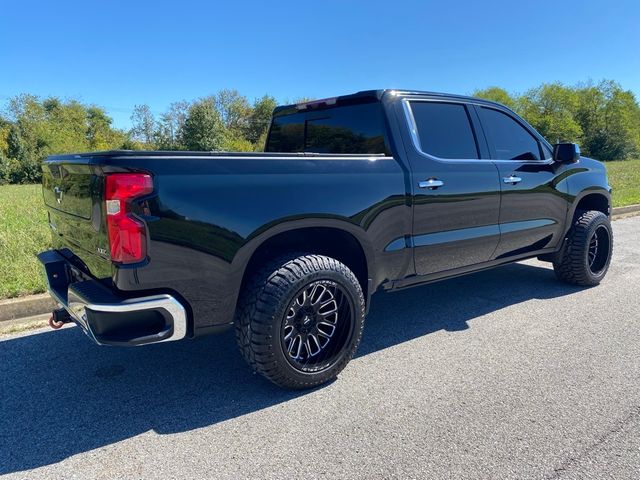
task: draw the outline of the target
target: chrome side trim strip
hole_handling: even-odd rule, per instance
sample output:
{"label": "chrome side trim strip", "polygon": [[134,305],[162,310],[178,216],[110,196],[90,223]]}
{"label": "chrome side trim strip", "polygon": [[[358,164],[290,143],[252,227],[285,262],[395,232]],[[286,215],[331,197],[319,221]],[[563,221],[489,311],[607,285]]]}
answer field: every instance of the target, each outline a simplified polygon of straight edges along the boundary
{"label": "chrome side trim strip", "polygon": [[482,237],[506,234],[526,230],[541,228],[553,225],[557,223],[555,220],[546,218],[532,220],[518,221],[491,225],[438,232],[413,236],[408,239],[401,237],[392,241],[385,247],[384,251],[387,252],[397,251],[406,248],[418,247],[435,245],[460,241],[471,240]]}
{"label": "chrome side trim strip", "polygon": [[407,244],[405,237],[401,237],[392,241],[384,248],[384,252],[389,252],[398,251],[408,247]]}
{"label": "chrome side trim strip", "polygon": [[555,225],[557,223],[554,219],[543,218],[541,219],[527,220],[523,221],[519,221],[504,223],[500,224],[500,229],[502,234],[516,232]]}
{"label": "chrome side trim strip", "polygon": [[[481,159],[450,159],[438,157],[427,153],[422,150],[416,122],[409,102],[430,102],[443,103],[474,104],[473,102],[453,99],[442,98],[436,99],[414,98],[402,98],[402,105],[412,141],[414,147],[419,154],[429,159],[445,163],[503,163],[518,164],[527,163],[544,165],[554,163],[552,158],[540,160],[525,160]],[[540,140],[539,136],[533,135],[538,140]],[[499,108],[491,107],[497,110]]]}
{"label": "chrome side trim strip", "polygon": [[499,224],[490,225],[460,229],[418,235],[413,237],[413,242],[415,247],[419,247],[437,245],[469,240],[475,240],[482,237],[495,236],[499,236],[501,232]]}

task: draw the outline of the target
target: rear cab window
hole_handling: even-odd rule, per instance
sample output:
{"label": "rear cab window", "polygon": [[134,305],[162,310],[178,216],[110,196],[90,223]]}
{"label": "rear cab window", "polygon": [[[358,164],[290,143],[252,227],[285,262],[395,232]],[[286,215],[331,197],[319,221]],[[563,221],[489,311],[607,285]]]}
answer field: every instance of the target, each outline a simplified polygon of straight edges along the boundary
{"label": "rear cab window", "polygon": [[301,152],[359,154],[383,154],[390,155],[387,139],[382,106],[379,102],[356,104],[298,111],[293,107],[280,114],[275,112],[265,150],[267,152]]}

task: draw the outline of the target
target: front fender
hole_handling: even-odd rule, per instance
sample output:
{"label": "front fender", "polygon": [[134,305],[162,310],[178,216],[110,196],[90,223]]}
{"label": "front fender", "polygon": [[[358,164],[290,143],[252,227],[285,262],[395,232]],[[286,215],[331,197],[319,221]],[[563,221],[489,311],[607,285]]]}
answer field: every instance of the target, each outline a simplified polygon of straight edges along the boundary
{"label": "front fender", "polygon": [[586,197],[593,195],[601,196],[604,200],[602,204],[606,204],[606,212],[609,216],[611,212],[611,194],[612,190],[608,182],[605,164],[589,158],[581,157],[579,161],[572,165],[568,171],[568,176],[567,181],[571,198],[571,205],[567,214],[567,225],[569,227],[577,209],[580,208],[581,203],[585,204]]}

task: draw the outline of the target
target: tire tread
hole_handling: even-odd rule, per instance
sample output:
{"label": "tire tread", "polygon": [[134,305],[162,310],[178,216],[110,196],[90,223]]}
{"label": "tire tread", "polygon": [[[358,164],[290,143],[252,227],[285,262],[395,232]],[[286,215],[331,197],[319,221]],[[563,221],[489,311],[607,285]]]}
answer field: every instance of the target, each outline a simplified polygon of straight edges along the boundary
{"label": "tire tread", "polygon": [[[311,379],[307,381],[302,381],[292,378],[282,366],[278,365],[274,353],[275,344],[272,333],[275,312],[293,283],[313,273],[325,270],[336,272],[355,287],[359,295],[355,307],[364,318],[365,300],[358,280],[347,266],[330,257],[301,253],[290,253],[265,263],[252,277],[241,294],[236,312],[235,323],[236,340],[241,353],[245,360],[254,371],[261,374],[274,383],[285,388],[300,389],[311,388],[326,382],[326,378]],[[335,377],[351,359],[361,340],[363,321],[359,330],[353,333],[357,336],[352,352],[331,368],[331,376]]]}
{"label": "tire tread", "polygon": [[[566,243],[560,255],[558,260],[553,263],[554,270],[558,279],[571,284],[582,286],[590,286],[598,284],[604,275],[596,279],[589,271],[584,261],[585,251],[588,247],[591,234],[591,228],[594,223],[605,221],[610,228],[609,221],[606,215],[599,211],[592,210],[577,212],[572,226],[567,236]],[[610,247],[612,252],[613,246],[613,235],[610,238]]]}

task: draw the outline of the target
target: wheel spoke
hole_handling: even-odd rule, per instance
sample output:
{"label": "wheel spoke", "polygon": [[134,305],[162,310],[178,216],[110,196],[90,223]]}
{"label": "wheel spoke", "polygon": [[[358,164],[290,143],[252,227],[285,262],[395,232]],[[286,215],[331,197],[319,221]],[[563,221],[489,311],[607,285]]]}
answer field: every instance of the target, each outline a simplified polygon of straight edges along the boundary
{"label": "wheel spoke", "polygon": [[299,334],[296,338],[298,347],[297,350],[295,358],[297,359],[301,358],[302,347],[303,345],[302,338]]}
{"label": "wheel spoke", "polygon": [[353,312],[345,293],[339,285],[334,282],[326,280],[310,283],[299,292],[286,311],[280,337],[287,356],[294,366],[302,371],[313,371],[331,364],[341,352],[345,343],[349,338]]}
{"label": "wheel spoke", "polygon": [[589,245],[588,256],[589,266],[592,267],[597,257],[598,253],[598,248],[599,244],[598,237],[598,232],[596,231],[593,235],[590,241]]}
{"label": "wheel spoke", "polygon": [[593,234],[589,242],[588,251],[588,256],[589,268],[593,274],[600,275],[606,267],[608,263],[611,250],[611,237],[610,230],[604,225],[600,225]]}
{"label": "wheel spoke", "polygon": [[289,356],[292,356],[293,350],[293,345],[295,341],[295,338],[294,338],[287,342],[286,343],[285,341],[288,355],[289,353]]}
{"label": "wheel spoke", "polygon": [[294,337],[291,341],[288,346],[288,354],[294,359],[298,359],[300,356],[302,344],[302,338],[299,334]]}
{"label": "wheel spoke", "polygon": [[317,326],[317,327],[319,334],[326,336],[328,338],[330,338],[333,334],[336,328],[337,327],[333,324],[326,322],[319,322]]}
{"label": "wheel spoke", "polygon": [[315,284],[317,285],[314,285],[310,295],[310,305],[315,305],[321,298],[324,294],[327,289],[323,285],[319,284]]}
{"label": "wheel spoke", "polygon": [[303,356],[302,353],[300,357],[301,361],[303,359],[307,361],[310,359],[311,355],[311,351],[309,343],[309,337],[307,336],[306,340],[302,342],[301,343],[301,348],[303,348],[305,353]]}
{"label": "wheel spoke", "polygon": [[[325,348],[329,342],[331,338],[331,335],[327,335],[321,331],[318,331],[318,335],[317,336],[320,346],[321,350]],[[321,342],[324,341],[324,343]]]}
{"label": "wheel spoke", "polygon": [[318,329],[317,333],[319,338],[323,338],[326,340],[324,344],[325,345],[321,345],[322,348],[326,347],[336,330],[336,327],[327,323],[322,324],[318,324]]}
{"label": "wheel spoke", "polygon": [[307,300],[307,290],[303,290],[303,291],[296,299],[296,301],[297,305],[301,307],[306,305]]}
{"label": "wheel spoke", "polygon": [[284,339],[286,343],[294,334],[295,330],[293,326],[290,325],[285,327],[284,329],[285,333]]}
{"label": "wheel spoke", "polygon": [[319,316],[326,317],[338,311],[338,305],[334,298],[321,305],[317,312]]}
{"label": "wheel spoke", "polygon": [[[312,334],[310,334],[307,339],[307,346],[309,353],[309,357],[315,356],[316,355],[321,352],[322,348],[316,336]],[[315,344],[315,348],[313,348],[312,344]]]}

